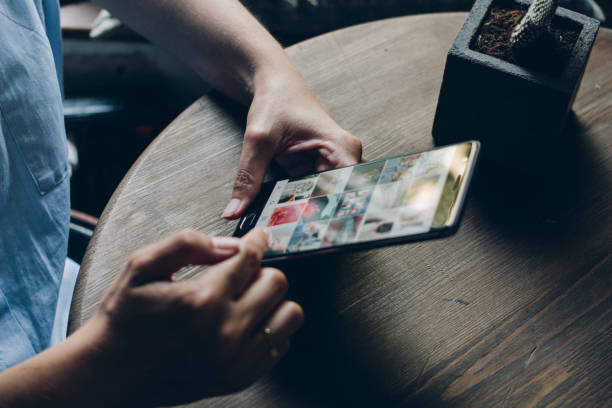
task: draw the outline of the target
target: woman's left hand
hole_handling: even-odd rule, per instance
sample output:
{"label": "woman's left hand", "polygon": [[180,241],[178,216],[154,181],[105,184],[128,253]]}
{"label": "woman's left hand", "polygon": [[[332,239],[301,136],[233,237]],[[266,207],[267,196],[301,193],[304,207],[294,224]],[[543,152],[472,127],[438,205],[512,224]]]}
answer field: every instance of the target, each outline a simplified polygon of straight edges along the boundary
{"label": "woman's left hand", "polygon": [[223,214],[225,218],[232,219],[240,217],[259,192],[268,165],[273,158],[291,176],[326,170],[349,165],[362,161],[362,145],[359,139],[343,129],[329,116],[313,95],[298,72],[290,69],[282,74],[272,75],[270,80],[266,81],[256,89],[248,114],[243,146],[231,198]]}

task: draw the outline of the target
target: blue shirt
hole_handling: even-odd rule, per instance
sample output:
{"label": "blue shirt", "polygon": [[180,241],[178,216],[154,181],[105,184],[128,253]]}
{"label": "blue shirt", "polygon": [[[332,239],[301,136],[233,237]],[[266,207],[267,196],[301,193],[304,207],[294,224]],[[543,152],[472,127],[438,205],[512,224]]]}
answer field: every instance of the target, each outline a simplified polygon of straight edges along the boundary
{"label": "blue shirt", "polygon": [[62,112],[61,50],[58,0],[1,0],[0,5],[0,370],[22,361],[49,346],[61,279],[66,257],[69,219],[69,189],[65,135]]}

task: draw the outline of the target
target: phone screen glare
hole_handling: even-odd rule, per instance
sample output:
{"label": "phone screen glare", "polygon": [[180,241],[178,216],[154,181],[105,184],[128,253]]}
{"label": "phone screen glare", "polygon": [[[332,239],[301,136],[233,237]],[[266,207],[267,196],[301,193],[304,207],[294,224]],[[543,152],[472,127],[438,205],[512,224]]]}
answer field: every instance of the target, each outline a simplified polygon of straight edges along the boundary
{"label": "phone screen glare", "polygon": [[271,247],[266,256],[271,256],[383,239],[428,232],[441,215],[438,206],[443,194],[447,196],[447,184],[453,187],[456,177],[452,177],[458,160],[467,165],[467,161],[457,156],[466,154],[459,144],[443,148],[329,171],[296,179],[284,180],[277,182],[256,225],[267,227],[272,234]]}

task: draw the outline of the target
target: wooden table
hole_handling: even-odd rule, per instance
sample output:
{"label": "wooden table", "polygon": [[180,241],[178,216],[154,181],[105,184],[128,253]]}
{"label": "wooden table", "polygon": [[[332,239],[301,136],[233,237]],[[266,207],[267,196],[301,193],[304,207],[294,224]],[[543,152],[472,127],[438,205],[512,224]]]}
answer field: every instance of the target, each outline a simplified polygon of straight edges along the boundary
{"label": "wooden table", "polygon": [[[307,323],[294,340],[291,354],[268,376],[240,394],[199,402],[196,406],[433,406],[437,407],[498,406],[612,406],[612,218],[612,30],[601,29],[574,106],[575,119],[566,136],[564,164],[544,179],[481,171],[458,233],[450,238],[310,260],[285,267],[291,287],[289,296],[304,304]],[[183,113],[158,137],[128,173],[106,208],[83,263],[71,315],[72,331],[90,317],[131,251],[179,229],[191,226],[209,234],[230,235],[236,225],[219,217],[229,197],[240,151],[245,111],[216,95],[202,97]],[[431,128],[447,50],[467,15],[458,13],[403,17],[356,26],[318,37],[287,49],[323,105],[340,124],[362,139],[368,159],[372,159],[432,147]],[[498,180],[512,180],[517,183],[500,187]]]}

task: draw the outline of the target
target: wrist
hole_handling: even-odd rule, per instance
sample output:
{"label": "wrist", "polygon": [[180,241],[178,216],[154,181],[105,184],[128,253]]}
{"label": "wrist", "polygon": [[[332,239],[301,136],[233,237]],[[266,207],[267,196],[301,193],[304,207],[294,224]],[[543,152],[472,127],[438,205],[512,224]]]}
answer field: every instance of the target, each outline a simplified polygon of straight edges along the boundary
{"label": "wrist", "polygon": [[121,386],[127,384],[126,378],[113,370],[111,361],[112,355],[108,357],[106,348],[101,343],[103,328],[101,320],[93,319],[61,343],[43,352],[20,364],[0,373],[0,406],[10,406],[35,407],[40,405],[69,407],[76,406],[115,406],[126,400],[121,394],[122,388],[129,389]]}
{"label": "wrist", "polygon": [[[130,371],[133,367],[128,362],[125,354],[120,346],[109,337],[110,330],[106,318],[97,314],[82,327],[57,346],[65,346],[64,350],[58,350],[61,361],[71,361],[67,364],[69,368],[66,373],[67,388],[77,391],[72,401],[89,406],[114,406],[121,405],[131,402],[133,396],[131,383],[134,379]],[[72,400],[69,396],[67,400]]]}
{"label": "wrist", "polygon": [[287,89],[287,87],[308,89],[302,76],[293,63],[288,59],[267,65],[257,69],[253,76],[252,87],[253,96],[270,92]]}

